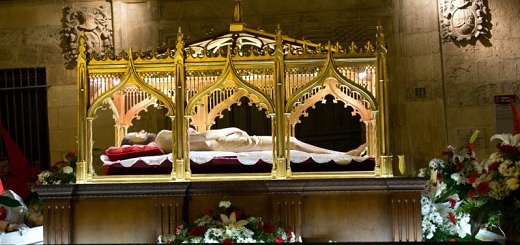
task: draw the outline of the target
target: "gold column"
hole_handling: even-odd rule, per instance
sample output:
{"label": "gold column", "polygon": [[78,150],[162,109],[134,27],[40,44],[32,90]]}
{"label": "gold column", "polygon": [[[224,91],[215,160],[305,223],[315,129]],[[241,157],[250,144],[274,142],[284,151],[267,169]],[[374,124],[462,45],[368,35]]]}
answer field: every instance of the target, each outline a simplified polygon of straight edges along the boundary
{"label": "gold column", "polygon": [[275,146],[276,148],[273,154],[276,160],[277,168],[277,178],[282,179],[286,178],[287,165],[289,164],[286,149],[286,140],[287,128],[285,125],[287,121],[285,117],[285,79],[284,75],[285,71],[282,37],[279,25],[276,32],[276,44],[274,58],[274,72],[275,94],[275,119],[276,121],[274,130],[275,136]]}
{"label": "gold column", "polygon": [[383,33],[382,26],[378,26],[377,29],[377,76],[376,80],[378,81],[377,92],[378,100],[380,101],[379,108],[379,134],[380,146],[379,153],[383,155],[388,155],[392,153],[389,146],[388,117],[388,90],[387,81],[386,60],[386,56],[387,50],[385,46],[384,34]]}
{"label": "gold column", "polygon": [[84,182],[86,174],[87,169],[85,166],[86,161],[87,145],[87,140],[86,136],[87,130],[87,103],[89,102],[88,93],[89,84],[88,82],[86,53],[85,44],[84,33],[82,32],[80,36],[79,43],[78,51],[79,51],[77,62],[77,94],[78,92],[77,101],[78,108],[77,113],[77,134],[78,162],[81,167],[76,169],[76,178],[78,183]]}
{"label": "gold column", "polygon": [[190,161],[186,158],[187,152],[185,148],[185,143],[187,139],[185,127],[184,113],[185,91],[185,79],[184,56],[183,49],[184,47],[181,29],[179,28],[177,39],[176,49],[174,57],[175,75],[175,114],[176,120],[173,120],[173,136],[174,136],[173,159],[175,165],[176,177],[177,180],[182,180],[185,178],[186,166],[186,161]]}

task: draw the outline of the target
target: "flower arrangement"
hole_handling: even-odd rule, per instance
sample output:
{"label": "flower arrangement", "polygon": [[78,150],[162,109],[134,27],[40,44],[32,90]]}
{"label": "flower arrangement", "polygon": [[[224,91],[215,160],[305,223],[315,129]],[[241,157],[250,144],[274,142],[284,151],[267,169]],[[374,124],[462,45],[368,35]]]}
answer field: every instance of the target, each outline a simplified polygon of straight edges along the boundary
{"label": "flower arrangement", "polygon": [[56,162],[49,170],[45,170],[39,173],[35,185],[62,184],[75,183],[76,179],[75,172],[75,168],[77,160],[77,151],[73,150],[64,155],[64,160]]}
{"label": "flower arrangement", "polygon": [[264,221],[259,217],[252,217],[248,216],[240,209],[232,205],[230,201],[221,201],[216,209],[210,209],[203,212],[203,216],[194,221],[194,225],[176,224],[174,234],[162,235],[158,236],[158,243],[164,243],[168,244],[173,243],[276,243],[295,242],[295,234],[291,231],[286,231],[279,227],[274,229],[273,225]]}
{"label": "flower arrangement", "polygon": [[445,154],[449,157],[447,162],[439,159],[433,159],[429,165],[429,171],[422,169],[419,175],[427,177],[430,173],[430,178],[423,193],[422,202],[423,226],[423,240],[432,241],[473,240],[480,229],[484,227],[497,230],[501,233],[504,227],[509,231],[520,231],[520,218],[517,214],[520,210],[520,197],[519,182],[520,170],[520,134],[514,135],[494,135],[491,140],[502,140],[497,146],[498,151],[482,162],[477,162],[473,149],[478,130],[471,137],[467,147],[458,151],[450,146]]}
{"label": "flower arrangement", "polygon": [[470,139],[467,148],[457,149],[449,145],[447,150],[443,154],[447,156],[447,161],[440,159],[432,159],[429,164],[429,169],[420,169],[419,176],[424,177],[429,176],[430,180],[427,183],[421,199],[421,212],[423,217],[422,228],[424,241],[441,241],[466,240],[468,235],[467,231],[464,227],[470,220],[469,214],[457,211],[473,188],[469,181],[470,175],[474,172],[478,165],[473,149],[478,133],[476,130]]}
{"label": "flower arrangement", "polygon": [[520,211],[520,134],[513,135],[507,134],[500,134],[492,136],[491,140],[497,140],[502,141],[496,145],[498,151],[482,162],[480,171],[476,176],[473,185],[477,190],[477,195],[473,197],[473,200],[482,199],[486,202],[484,207],[488,208],[491,214],[495,213],[498,220],[489,220],[505,226],[506,232],[510,234],[513,232],[520,233],[520,217],[518,214]]}

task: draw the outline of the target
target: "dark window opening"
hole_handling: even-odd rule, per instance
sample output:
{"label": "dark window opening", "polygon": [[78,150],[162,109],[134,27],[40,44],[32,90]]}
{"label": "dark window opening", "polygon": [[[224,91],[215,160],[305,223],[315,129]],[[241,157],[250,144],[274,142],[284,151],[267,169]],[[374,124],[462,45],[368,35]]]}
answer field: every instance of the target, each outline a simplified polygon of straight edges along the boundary
{"label": "dark window opening", "polygon": [[[42,169],[48,169],[50,160],[47,105],[47,93],[46,72],[45,68],[24,68],[20,69],[6,69],[0,70],[0,119],[6,130],[31,163],[40,162]],[[3,139],[0,142],[0,157],[7,157],[8,155]]]}

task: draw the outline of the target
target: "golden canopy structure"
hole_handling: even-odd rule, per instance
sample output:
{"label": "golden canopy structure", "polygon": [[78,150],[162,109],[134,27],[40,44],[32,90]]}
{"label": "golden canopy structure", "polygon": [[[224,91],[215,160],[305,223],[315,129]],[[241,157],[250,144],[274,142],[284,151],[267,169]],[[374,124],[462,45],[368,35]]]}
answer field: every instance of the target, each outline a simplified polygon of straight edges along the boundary
{"label": "golden canopy structure", "polygon": [[[228,32],[210,39],[185,45],[181,28],[177,34],[176,46],[147,52],[137,51],[122,52],[118,55],[109,54],[102,56],[85,52],[83,37],[81,38],[77,66],[78,116],[78,156],[77,183],[86,183],[104,181],[168,181],[246,179],[286,179],[373,176],[380,176],[380,157],[389,153],[386,93],[386,51],[383,30],[378,26],[375,45],[369,41],[360,48],[353,42],[345,48],[338,43],[317,44],[306,40],[299,40],[284,36],[279,26],[274,34],[247,28],[241,21],[240,6],[236,6],[234,17]],[[257,106],[271,120],[273,145],[272,153],[273,165],[271,173],[213,174],[196,175],[191,173],[188,126],[201,131],[209,130],[223,111],[240,102],[242,97],[248,97],[251,106]],[[353,172],[314,172],[296,173],[291,170],[289,144],[289,137],[294,135],[295,127],[310,109],[330,95],[337,101],[353,108],[353,114],[357,114],[364,123],[369,155],[374,156],[376,163],[373,171]],[[110,108],[114,120],[115,132],[114,146],[118,146],[134,120],[151,106],[164,108],[172,126],[172,171],[170,175],[102,176],[95,173],[93,165],[93,123],[100,108]]]}

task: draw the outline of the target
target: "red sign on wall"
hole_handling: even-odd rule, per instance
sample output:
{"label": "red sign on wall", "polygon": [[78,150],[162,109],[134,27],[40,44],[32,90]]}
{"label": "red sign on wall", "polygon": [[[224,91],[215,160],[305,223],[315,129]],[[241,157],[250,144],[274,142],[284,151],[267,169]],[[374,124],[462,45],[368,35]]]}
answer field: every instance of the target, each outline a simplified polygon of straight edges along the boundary
{"label": "red sign on wall", "polygon": [[513,94],[508,94],[506,95],[496,95],[494,96],[494,100],[495,104],[510,104],[511,99],[514,103],[515,101],[515,95]]}

